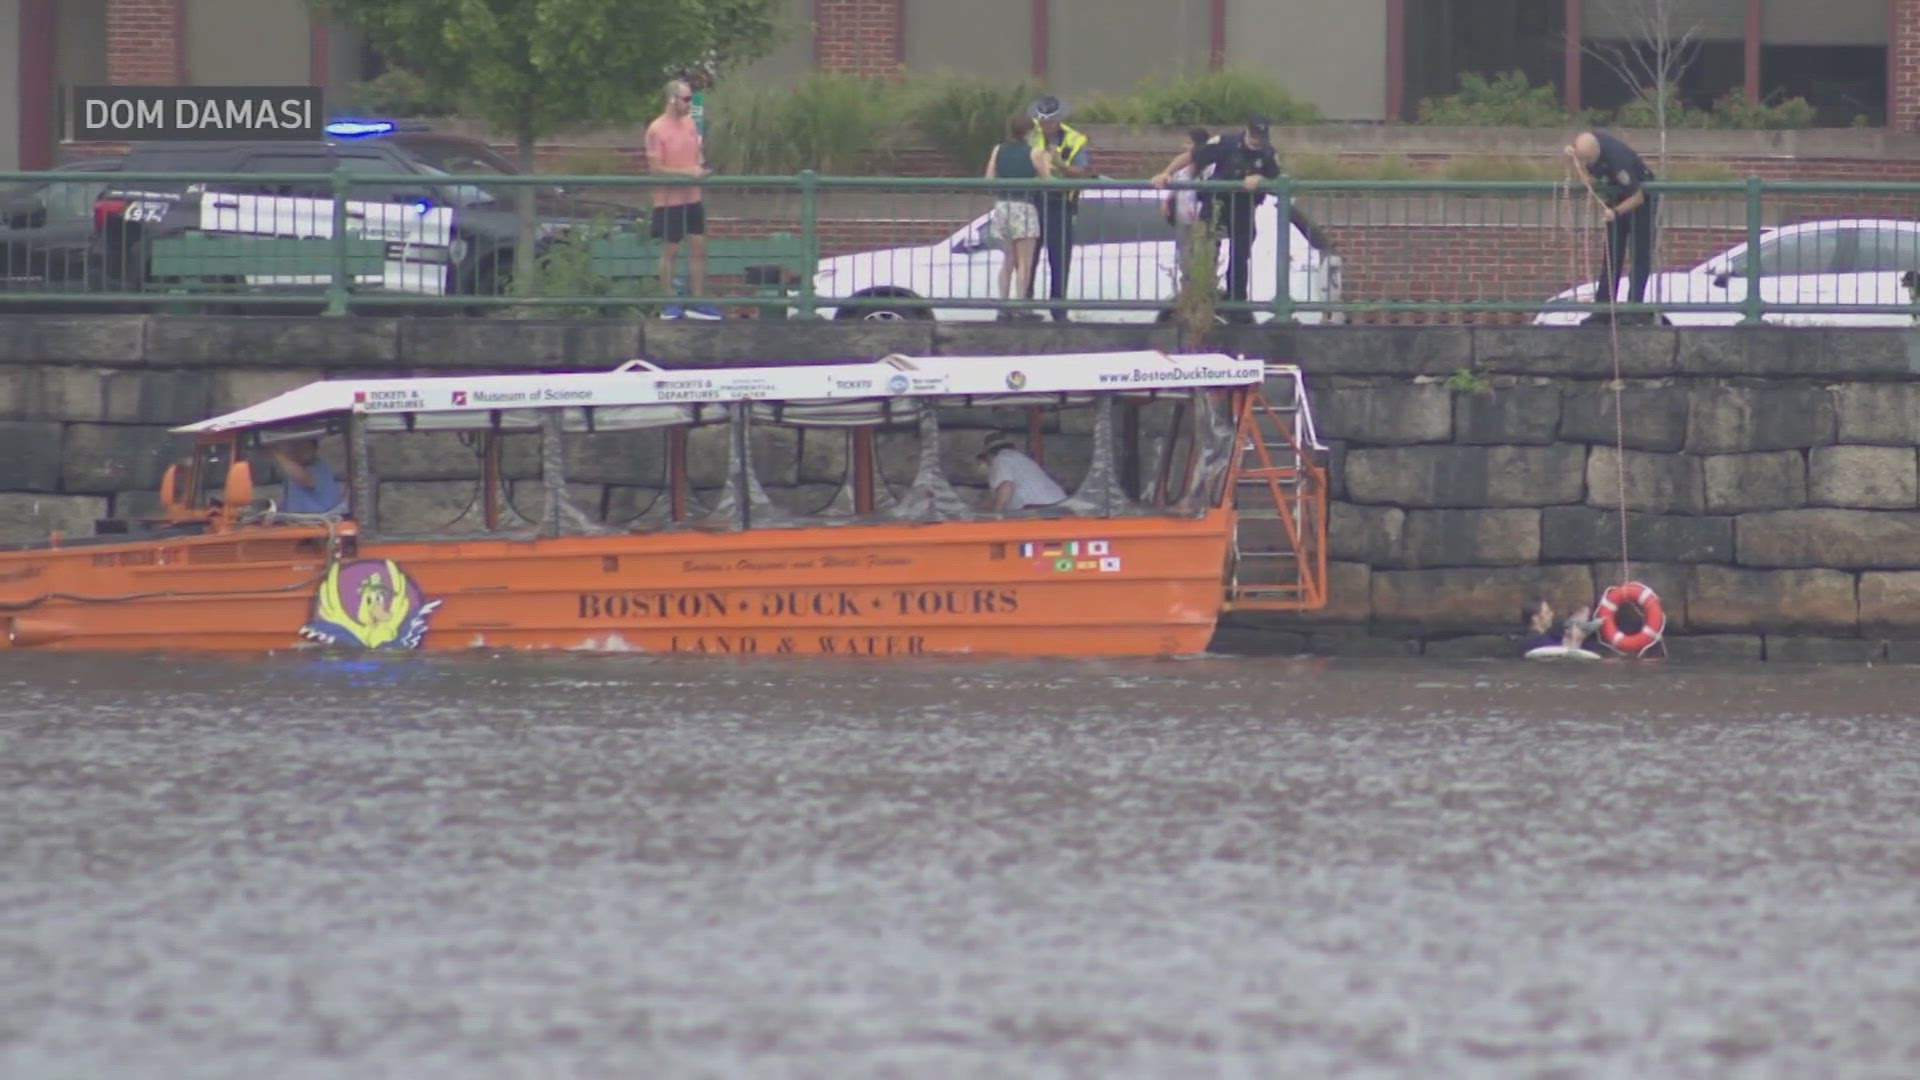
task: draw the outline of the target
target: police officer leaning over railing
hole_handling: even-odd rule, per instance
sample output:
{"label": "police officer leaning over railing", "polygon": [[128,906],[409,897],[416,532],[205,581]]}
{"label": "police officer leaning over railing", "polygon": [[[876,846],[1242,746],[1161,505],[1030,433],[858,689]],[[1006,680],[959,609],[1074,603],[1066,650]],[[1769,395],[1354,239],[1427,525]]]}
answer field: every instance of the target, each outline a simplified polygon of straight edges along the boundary
{"label": "police officer leaning over railing", "polygon": [[[1251,116],[1239,135],[1217,135],[1201,145],[1178,155],[1151,180],[1156,188],[1167,187],[1171,175],[1190,164],[1197,178],[1223,181],[1241,179],[1243,192],[1204,192],[1201,196],[1200,216],[1210,224],[1214,237],[1225,236],[1229,242],[1228,300],[1247,301],[1255,209],[1267,196],[1259,190],[1263,182],[1278,178],[1280,169],[1269,138],[1269,121],[1263,116]],[[1236,321],[1250,321],[1252,313],[1240,310],[1227,316]]]}

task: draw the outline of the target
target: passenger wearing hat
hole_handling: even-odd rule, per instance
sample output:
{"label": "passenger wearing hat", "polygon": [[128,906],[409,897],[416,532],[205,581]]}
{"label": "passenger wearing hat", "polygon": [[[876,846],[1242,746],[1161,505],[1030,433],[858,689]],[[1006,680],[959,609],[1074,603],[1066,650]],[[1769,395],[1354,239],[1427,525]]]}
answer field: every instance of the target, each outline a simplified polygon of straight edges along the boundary
{"label": "passenger wearing hat", "polygon": [[[1065,103],[1055,96],[1044,96],[1033,102],[1031,114],[1036,123],[1030,139],[1034,146],[1047,153],[1054,178],[1087,178],[1093,176],[1088,151],[1089,140],[1082,132],[1063,123],[1069,111]],[[1056,191],[1043,192],[1039,203],[1041,248],[1045,252],[1050,274],[1050,297],[1058,300],[1066,298],[1073,250],[1073,221],[1079,198],[1078,191]],[[1066,309],[1055,308],[1052,313],[1055,321],[1067,321]]]}
{"label": "passenger wearing hat", "polygon": [[[1202,195],[1201,217],[1210,222],[1215,237],[1225,236],[1230,246],[1227,288],[1228,300],[1247,301],[1255,209],[1266,196],[1260,189],[1264,182],[1279,177],[1279,165],[1269,139],[1269,123],[1264,116],[1251,116],[1240,134],[1215,136],[1200,147],[1178,154],[1152,181],[1155,187],[1166,188],[1172,174],[1190,165],[1198,176],[1213,180],[1241,180],[1243,192],[1207,192]],[[1250,319],[1250,312],[1234,312],[1228,316],[1243,321]]]}
{"label": "passenger wearing hat", "polygon": [[1014,440],[1003,434],[989,436],[977,458],[986,464],[989,497],[986,508],[991,511],[1009,511],[1059,503],[1067,498],[1066,492],[1029,456],[1015,448]]}

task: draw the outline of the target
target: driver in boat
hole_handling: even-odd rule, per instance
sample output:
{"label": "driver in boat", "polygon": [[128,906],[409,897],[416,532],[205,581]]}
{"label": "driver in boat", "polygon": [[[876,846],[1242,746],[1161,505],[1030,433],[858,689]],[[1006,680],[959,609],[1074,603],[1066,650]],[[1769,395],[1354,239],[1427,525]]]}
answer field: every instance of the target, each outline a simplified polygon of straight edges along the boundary
{"label": "driver in boat", "polygon": [[1522,649],[1523,655],[1541,647],[1562,647],[1569,651],[1582,649],[1587,635],[1600,628],[1599,618],[1590,618],[1588,609],[1581,607],[1572,613],[1558,634],[1554,633],[1555,611],[1544,598],[1536,597],[1522,608],[1521,617],[1526,629],[1526,638]]}
{"label": "driver in boat", "polygon": [[281,513],[325,515],[340,513],[344,508],[346,491],[331,466],[319,458],[317,439],[301,438],[267,447],[268,451],[285,479],[284,490],[279,509]]}
{"label": "driver in boat", "polygon": [[1049,505],[1063,501],[1067,498],[1066,492],[1029,456],[1015,448],[1014,440],[1004,435],[993,435],[988,438],[978,457],[986,465],[989,494],[987,509],[991,511],[1007,511]]}

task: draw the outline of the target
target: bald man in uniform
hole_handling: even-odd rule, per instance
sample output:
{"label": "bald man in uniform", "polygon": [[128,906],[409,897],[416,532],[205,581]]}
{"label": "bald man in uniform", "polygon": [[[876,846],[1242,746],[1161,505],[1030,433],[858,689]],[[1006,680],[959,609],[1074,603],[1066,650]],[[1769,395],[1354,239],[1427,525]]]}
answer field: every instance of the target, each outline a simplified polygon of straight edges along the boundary
{"label": "bald man in uniform", "polygon": [[1596,292],[1596,299],[1616,297],[1628,241],[1632,244],[1633,264],[1627,300],[1631,303],[1643,303],[1647,280],[1650,276],[1658,196],[1644,190],[1643,184],[1656,178],[1638,154],[1623,141],[1605,132],[1582,131],[1563,152],[1586,173],[1587,185],[1604,202],[1608,244],[1605,287]]}

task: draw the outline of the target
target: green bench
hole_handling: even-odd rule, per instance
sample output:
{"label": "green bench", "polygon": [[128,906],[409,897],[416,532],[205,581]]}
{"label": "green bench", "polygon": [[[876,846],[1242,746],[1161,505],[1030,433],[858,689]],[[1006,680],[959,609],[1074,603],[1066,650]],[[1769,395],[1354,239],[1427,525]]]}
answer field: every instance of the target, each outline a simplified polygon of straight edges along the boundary
{"label": "green bench", "polygon": [[[758,298],[783,298],[788,297],[803,275],[810,274],[803,240],[791,233],[775,233],[759,237],[707,237],[707,273],[710,279],[737,279],[750,287]],[[626,233],[592,239],[589,246],[590,273],[617,283],[658,280],[661,241],[641,235]],[[763,317],[786,317],[786,304],[761,304]],[[682,244],[678,266],[684,266],[686,244]]]}
{"label": "green bench", "polygon": [[[249,288],[249,277],[289,277],[330,278],[336,266],[335,242],[329,238],[299,238],[191,233],[177,237],[157,239],[150,246],[148,277],[156,287],[169,291],[234,291]],[[346,272],[350,278],[384,273],[387,247],[385,241],[352,235],[345,240]]]}

